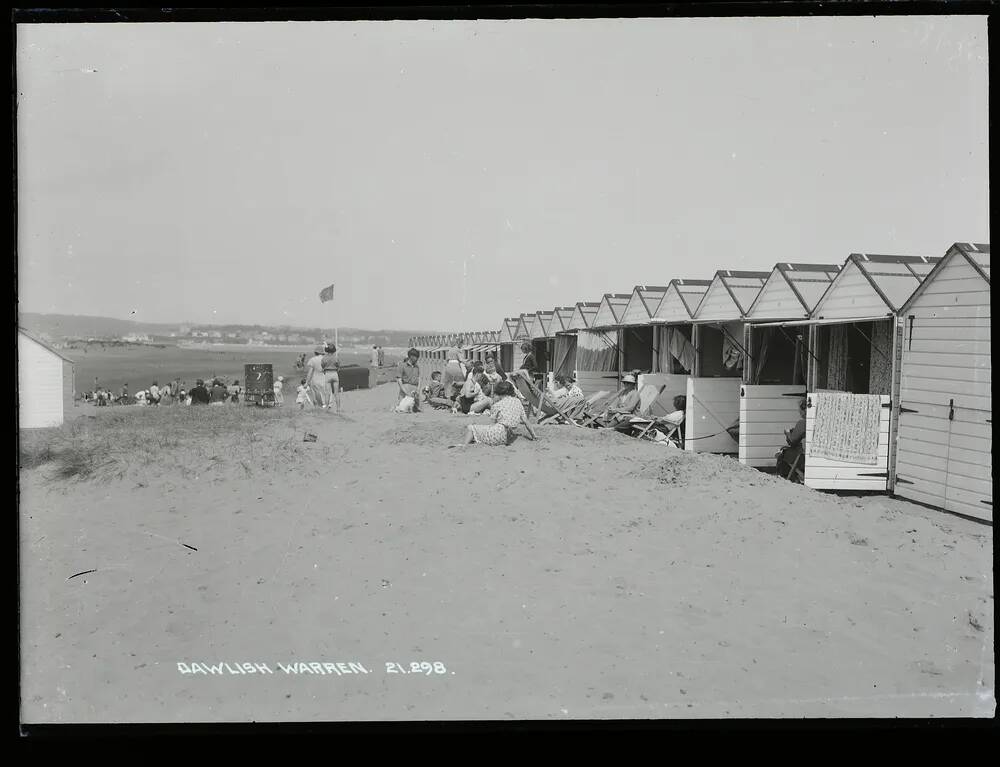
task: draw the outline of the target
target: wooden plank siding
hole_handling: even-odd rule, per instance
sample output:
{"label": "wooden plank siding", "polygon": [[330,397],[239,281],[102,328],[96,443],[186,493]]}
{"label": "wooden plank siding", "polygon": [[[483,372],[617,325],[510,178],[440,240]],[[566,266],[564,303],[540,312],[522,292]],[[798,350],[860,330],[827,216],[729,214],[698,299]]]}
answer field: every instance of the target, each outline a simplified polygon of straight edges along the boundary
{"label": "wooden plank siding", "polygon": [[704,452],[738,454],[738,444],[726,430],[739,419],[740,390],[741,382],[740,378],[701,378],[692,376],[687,379],[687,408],[685,418],[685,449],[694,452]]}
{"label": "wooden plank siding", "polygon": [[742,464],[758,468],[773,468],[775,464],[775,453],[787,444],[784,431],[793,427],[799,419],[798,405],[806,390],[805,385],[757,385],[743,384],[740,388],[739,413],[740,424],[739,443],[739,459]]}
{"label": "wooden plank siding", "polygon": [[[861,464],[838,461],[811,455],[810,446],[815,419],[816,408],[818,399],[824,396],[824,392],[810,392],[807,397],[809,403],[806,420],[805,457],[805,485],[815,489],[846,490],[858,490],[884,492],[888,490],[889,444],[891,413],[891,407],[882,407],[881,412],[877,452],[878,461],[877,465]],[[881,395],[882,405],[888,405],[891,399],[889,395]],[[869,476],[874,474],[882,476]]]}
{"label": "wooden plank siding", "polygon": [[959,250],[953,247],[901,312],[902,330],[899,422],[894,467],[894,494],[950,511],[992,522],[992,413],[990,327],[990,285]]}

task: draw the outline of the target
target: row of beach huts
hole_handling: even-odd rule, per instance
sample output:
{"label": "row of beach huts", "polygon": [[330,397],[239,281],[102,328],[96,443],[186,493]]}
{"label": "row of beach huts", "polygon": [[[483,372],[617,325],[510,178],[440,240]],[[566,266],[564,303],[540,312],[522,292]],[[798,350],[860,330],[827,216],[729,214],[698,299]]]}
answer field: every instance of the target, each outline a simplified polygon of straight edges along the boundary
{"label": "row of beach huts", "polygon": [[[584,394],[617,389],[624,374],[639,371],[639,385],[661,386],[664,398],[687,395],[685,450],[738,455],[740,463],[766,470],[772,469],[786,430],[798,420],[798,402],[807,400],[804,483],[814,489],[884,492],[992,524],[990,309],[990,245],[957,242],[942,256],[850,255],[843,264],[777,263],[770,272],[719,270],[712,279],[673,279],[663,286],[635,286],[630,293],[607,293],[599,300],[506,317],[499,330],[412,337],[410,344],[421,351],[424,370],[443,367],[445,350],[460,337],[473,359],[495,351],[506,370],[516,369],[523,358],[521,343],[528,341],[545,372],[574,374]],[[849,424],[831,425],[827,409],[821,422],[827,434],[814,433],[816,414],[826,396],[857,404],[878,421],[878,450],[854,461]],[[844,451],[828,449],[840,439]],[[823,444],[823,455],[809,447]],[[869,396],[843,398],[842,393]]]}

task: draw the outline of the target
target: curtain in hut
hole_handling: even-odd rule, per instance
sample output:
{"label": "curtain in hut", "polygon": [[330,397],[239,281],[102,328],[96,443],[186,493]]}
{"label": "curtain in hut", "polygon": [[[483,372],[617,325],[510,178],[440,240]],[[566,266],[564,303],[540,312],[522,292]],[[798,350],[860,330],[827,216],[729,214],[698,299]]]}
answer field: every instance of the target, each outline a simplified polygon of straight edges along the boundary
{"label": "curtain in hut", "polygon": [[668,373],[672,372],[671,361],[672,357],[669,346],[671,334],[674,332],[673,328],[662,326],[654,328],[654,372],[664,373]]}
{"label": "curtain in hut", "polygon": [[556,335],[554,346],[554,372],[558,375],[572,375],[576,367],[576,337],[572,335]]}
{"label": "curtain in hut", "polygon": [[892,323],[888,321],[876,321],[873,325],[870,365],[869,394],[891,394],[892,363]]}
{"label": "curtain in hut", "polygon": [[684,373],[690,373],[693,368],[696,356],[694,348],[688,338],[678,329],[669,326],[659,327],[659,340],[657,350],[657,358],[658,372],[669,373],[677,372],[671,360],[676,360],[678,364]]}
{"label": "curtain in hut", "polygon": [[772,334],[776,331],[772,328],[761,328],[757,332],[761,333],[761,342],[756,352],[755,358],[751,360],[751,363],[753,372],[752,383],[758,383],[767,361],[770,341]]}
{"label": "curtain in hut", "polygon": [[738,340],[742,337],[743,328],[741,322],[737,321],[721,325],[721,329],[723,337],[722,353],[724,365],[726,369],[742,368],[743,364],[742,341]]}
{"label": "curtain in hut", "polygon": [[832,390],[846,391],[848,374],[848,342],[847,337],[848,327],[844,325],[832,325],[829,329],[829,351],[827,369],[826,388]]}
{"label": "curtain in hut", "polygon": [[583,371],[616,371],[618,367],[618,351],[615,334],[600,331],[580,330],[577,339],[576,369]]}

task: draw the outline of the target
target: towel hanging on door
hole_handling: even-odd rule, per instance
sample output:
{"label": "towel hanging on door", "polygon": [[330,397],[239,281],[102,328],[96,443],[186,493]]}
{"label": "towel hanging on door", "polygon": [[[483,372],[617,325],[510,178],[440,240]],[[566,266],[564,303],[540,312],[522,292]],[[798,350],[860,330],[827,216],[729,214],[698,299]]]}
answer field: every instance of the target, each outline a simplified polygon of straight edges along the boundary
{"label": "towel hanging on door", "polygon": [[809,454],[813,457],[820,457],[832,460],[865,465],[878,465],[879,428],[882,414],[881,396],[877,395],[825,391],[816,394],[816,413],[811,437],[809,441]]}

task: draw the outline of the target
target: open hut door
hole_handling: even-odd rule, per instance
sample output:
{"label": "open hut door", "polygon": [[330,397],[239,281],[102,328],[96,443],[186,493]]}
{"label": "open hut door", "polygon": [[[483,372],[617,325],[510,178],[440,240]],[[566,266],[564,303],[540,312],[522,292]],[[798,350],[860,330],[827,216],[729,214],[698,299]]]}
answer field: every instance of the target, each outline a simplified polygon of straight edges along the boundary
{"label": "open hut door", "polygon": [[580,330],[577,336],[577,383],[586,396],[601,391],[617,391],[619,386],[617,334],[613,331]]}
{"label": "open hut door", "polygon": [[739,431],[739,461],[745,465],[763,469],[773,469],[776,464],[775,454],[786,445],[785,430],[793,427],[799,419],[799,403],[807,394],[806,380],[808,345],[808,327],[804,325],[756,327],[748,324],[744,333],[744,344],[749,357],[744,367],[744,382],[740,390]]}

